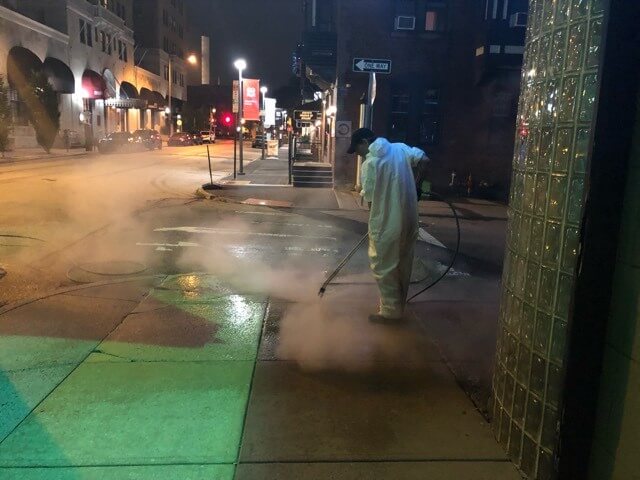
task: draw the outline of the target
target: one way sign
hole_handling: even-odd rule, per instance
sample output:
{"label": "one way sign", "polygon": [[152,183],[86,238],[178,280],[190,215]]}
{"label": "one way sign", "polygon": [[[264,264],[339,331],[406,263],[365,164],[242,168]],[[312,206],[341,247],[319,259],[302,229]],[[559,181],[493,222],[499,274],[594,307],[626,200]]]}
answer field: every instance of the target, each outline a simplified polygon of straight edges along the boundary
{"label": "one way sign", "polygon": [[391,60],[383,59],[375,59],[357,58],[353,58],[353,71],[356,72],[372,73],[391,74]]}

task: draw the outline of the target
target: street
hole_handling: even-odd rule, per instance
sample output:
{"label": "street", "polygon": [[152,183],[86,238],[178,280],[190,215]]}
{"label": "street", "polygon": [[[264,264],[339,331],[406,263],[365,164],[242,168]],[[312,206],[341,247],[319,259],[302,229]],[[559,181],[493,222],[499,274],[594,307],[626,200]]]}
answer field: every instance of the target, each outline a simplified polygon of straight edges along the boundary
{"label": "street", "polygon": [[[227,191],[218,197],[203,200],[193,193],[209,177],[204,146],[132,154],[98,155],[45,162],[18,162],[1,167],[2,209],[0,220],[3,265],[8,274],[0,281],[4,309],[0,310],[0,381],[7,413],[0,424],[0,470],[3,478],[122,478],[135,473],[137,478],[324,478],[336,471],[344,478],[411,478],[516,479],[517,474],[492,436],[483,415],[486,408],[495,341],[498,281],[504,240],[505,207],[477,200],[457,203],[462,220],[461,255],[447,279],[411,304],[409,323],[401,327],[368,324],[367,315],[376,309],[376,288],[369,273],[365,248],[358,251],[320,301],[316,292],[325,277],[366,231],[367,211],[358,207],[351,194],[325,189],[250,186]],[[421,202],[421,218],[428,240],[419,242],[414,267],[414,292],[451,259],[456,233],[452,215],[444,203]],[[214,180],[227,176],[232,170],[232,143],[212,145]],[[247,161],[257,158],[260,151],[247,149]],[[270,208],[270,201],[279,206],[290,201],[290,208]]]}

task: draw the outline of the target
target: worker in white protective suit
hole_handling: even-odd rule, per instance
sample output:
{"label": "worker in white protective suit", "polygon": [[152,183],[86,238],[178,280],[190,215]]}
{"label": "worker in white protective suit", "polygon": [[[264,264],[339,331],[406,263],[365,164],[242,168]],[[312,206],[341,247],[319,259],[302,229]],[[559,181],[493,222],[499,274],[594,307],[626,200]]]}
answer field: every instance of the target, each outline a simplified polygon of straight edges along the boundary
{"label": "worker in white protective suit", "polygon": [[402,319],[409,288],[413,262],[414,248],[418,233],[417,185],[421,184],[428,158],[422,150],[410,147],[402,143],[391,143],[383,138],[378,138],[370,129],[363,128],[354,131],[348,153],[356,153],[365,158],[361,171],[362,196],[370,205],[369,230],[369,251],[370,267],[380,290],[380,305],[378,313],[369,317],[372,322],[396,321]]}

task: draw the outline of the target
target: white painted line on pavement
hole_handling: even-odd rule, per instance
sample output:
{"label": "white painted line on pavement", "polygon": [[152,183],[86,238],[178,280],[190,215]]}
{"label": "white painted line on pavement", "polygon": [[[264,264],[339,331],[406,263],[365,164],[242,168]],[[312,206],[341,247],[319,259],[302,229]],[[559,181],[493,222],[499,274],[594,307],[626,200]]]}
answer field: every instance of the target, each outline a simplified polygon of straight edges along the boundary
{"label": "white painted line on pavement", "polygon": [[446,248],[446,246],[438,240],[436,238],[421,227],[419,229],[419,240],[442,248]]}
{"label": "white painted line on pavement", "polygon": [[165,247],[199,247],[200,245],[201,244],[190,242],[183,242],[181,241],[176,244],[164,243],[145,243],[139,242],[135,244],[138,246],[144,246]]}

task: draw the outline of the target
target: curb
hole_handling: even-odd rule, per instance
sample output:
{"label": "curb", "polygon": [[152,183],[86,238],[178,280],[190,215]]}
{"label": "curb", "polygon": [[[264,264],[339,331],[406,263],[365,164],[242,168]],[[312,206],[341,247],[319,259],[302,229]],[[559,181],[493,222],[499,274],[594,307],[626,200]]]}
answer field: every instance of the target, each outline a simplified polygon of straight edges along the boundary
{"label": "curb", "polygon": [[71,154],[67,154],[52,156],[45,156],[34,158],[20,158],[10,157],[0,158],[0,166],[7,164],[13,164],[26,162],[47,161],[52,161],[61,160],[79,157],[85,157],[94,155],[97,152],[83,152],[85,153]]}

